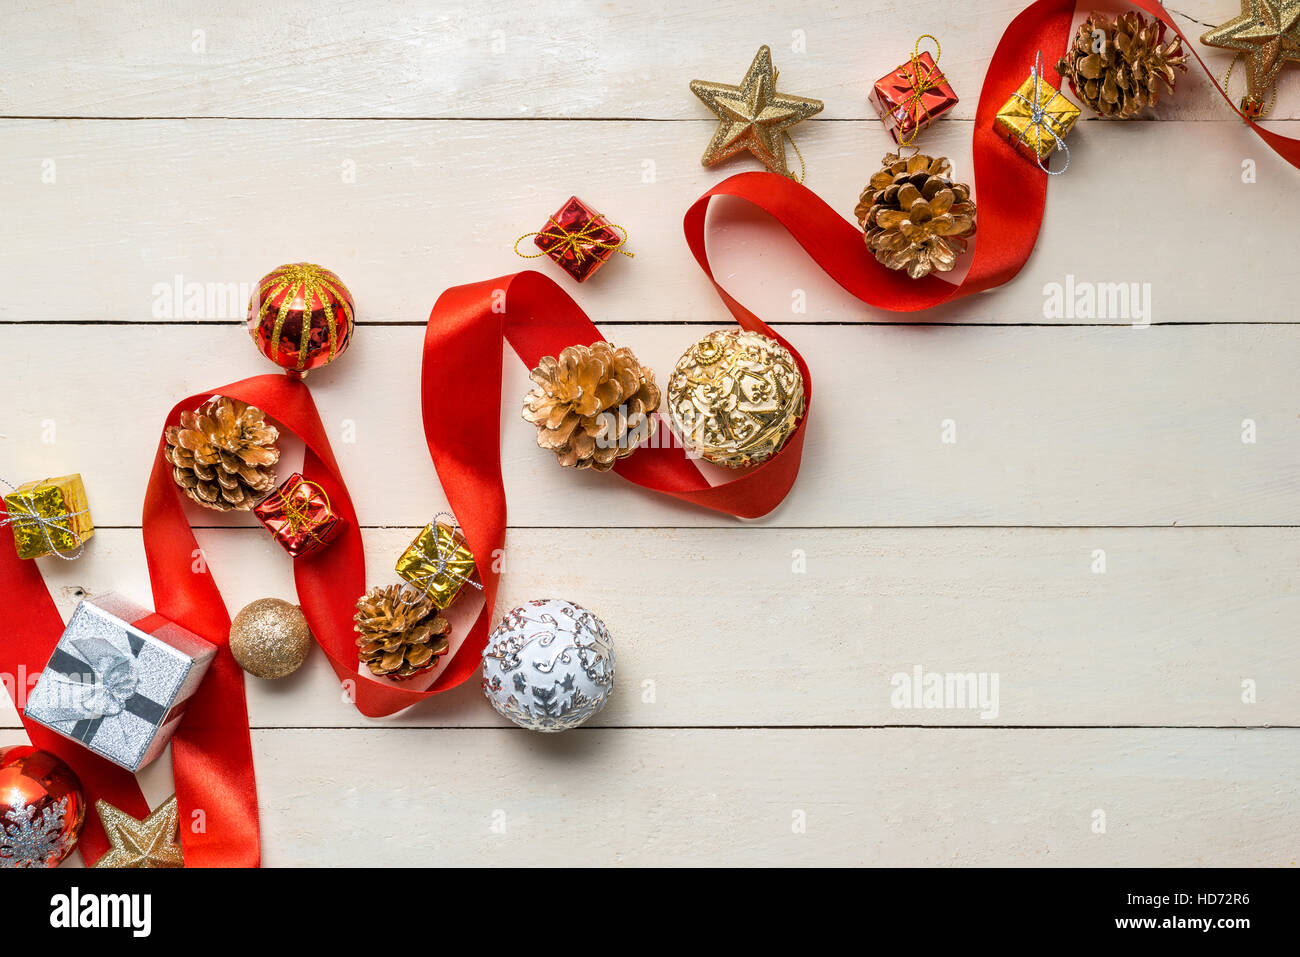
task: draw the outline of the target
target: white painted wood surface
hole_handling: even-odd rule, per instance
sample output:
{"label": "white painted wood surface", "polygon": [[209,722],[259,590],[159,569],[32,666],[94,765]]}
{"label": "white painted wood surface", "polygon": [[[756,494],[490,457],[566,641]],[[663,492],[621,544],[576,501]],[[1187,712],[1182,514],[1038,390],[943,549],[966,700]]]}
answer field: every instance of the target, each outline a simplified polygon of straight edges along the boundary
{"label": "white painted wood surface", "polygon": [[[511,523],[501,605],[559,593],[602,613],[617,637],[617,695],[591,727],[554,740],[507,728],[470,684],[383,723],[344,706],[320,654],[294,679],[248,685],[267,863],[1295,864],[1300,665],[1300,532],[1294,229],[1299,177],[1246,131],[1195,71],[1148,123],[1081,122],[1069,173],[1053,182],[1040,244],[1023,274],[1004,289],[909,319],[863,308],[823,277],[770,221],[730,209],[710,241],[728,287],[795,340],[817,377],[817,407],[801,476],[789,501],[765,520],[741,524],[650,497],[611,477],[561,474],[535,446],[509,397],[501,417]],[[826,113],[800,130],[810,186],[846,216],[889,141],[865,104],[870,82],[906,57],[917,33],[937,33],[962,104],[925,141],[968,172],[971,123],[987,58],[1022,1],[663,5],[548,2],[511,12],[495,4],[145,3],[118,12],[22,0],[8,4],[0,69],[0,195],[8,242],[1,245],[0,475],[13,481],[81,470],[100,531],[79,563],[41,562],[65,615],[83,591],[149,595],[138,526],[144,485],[162,417],[178,397],[267,369],[238,324],[239,307],[168,310],[164,287],[250,283],[280,260],[317,259],[340,271],[357,296],[362,323],[346,358],[310,379],[365,527],[369,580],[379,584],[414,531],[444,506],[418,422],[418,349],[427,312],[441,288],[520,269],[509,247],[575,191],[630,229],[636,254],[572,291],[605,332],[665,374],[686,343],[726,315],[681,241],[681,212],[724,173],[697,164],[711,125],[685,83],[741,75],[759,42],[772,45],[784,88],[826,100]],[[231,610],[263,594],[292,595],[290,564],[246,519],[194,514]],[[892,678],[915,669],[998,674],[998,712],[895,708]],[[1045,317],[1045,286],[1066,280],[1150,283],[1150,316]],[[1193,34],[1229,15],[1230,0],[1184,0],[1177,13]],[[1284,71],[1275,126],[1291,132],[1300,113],[1300,70]],[[170,793],[165,760],[141,778],[152,799]],[[0,710],[0,743],[23,739],[15,713]],[[525,372],[508,356],[506,396],[524,393]]]}

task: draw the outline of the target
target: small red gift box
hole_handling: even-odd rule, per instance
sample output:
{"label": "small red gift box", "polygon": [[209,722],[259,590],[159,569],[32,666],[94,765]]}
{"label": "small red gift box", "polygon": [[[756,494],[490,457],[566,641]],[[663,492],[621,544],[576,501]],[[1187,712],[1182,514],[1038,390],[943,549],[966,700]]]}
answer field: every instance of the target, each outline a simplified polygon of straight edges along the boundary
{"label": "small red gift box", "polygon": [[957,104],[958,98],[929,52],[924,51],[876,82],[869,99],[896,143],[910,143],[920,131]]}
{"label": "small red gift box", "polygon": [[626,236],[599,214],[573,195],[534,237],[534,244],[569,273],[578,282],[585,281],[610,258],[611,254],[626,242]]}
{"label": "small red gift box", "polygon": [[334,540],[344,527],[344,520],[333,512],[325,492],[316,484],[303,479],[302,474],[294,473],[274,492],[254,507],[253,511],[258,519],[289,554],[295,557],[310,554],[324,547]]}

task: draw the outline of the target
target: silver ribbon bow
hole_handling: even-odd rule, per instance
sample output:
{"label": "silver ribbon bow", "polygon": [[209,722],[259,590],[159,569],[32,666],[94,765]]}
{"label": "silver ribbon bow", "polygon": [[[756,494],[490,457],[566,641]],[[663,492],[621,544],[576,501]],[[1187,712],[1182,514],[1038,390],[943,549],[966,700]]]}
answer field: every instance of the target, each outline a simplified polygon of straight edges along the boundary
{"label": "silver ribbon bow", "polygon": [[[1030,112],[1030,122],[1026,129],[1018,134],[1019,141],[1034,148],[1039,168],[1050,175],[1058,175],[1065,172],[1068,168],[1070,160],[1069,150],[1064,142],[1065,130],[1061,128],[1059,121],[1048,111],[1048,107],[1058,97],[1065,99],[1058,89],[1046,103],[1041,103],[1042,67],[1042,55],[1040,49],[1036,55],[1036,61],[1031,73],[1034,84],[1033,97],[1029,100],[1017,91],[1011,95],[1026,104]],[[1053,170],[1044,164],[1042,155],[1038,149],[1044,129],[1053,137],[1055,144],[1054,150],[1065,152],[1065,163],[1060,170]],[[1031,145],[1026,136],[1030,129],[1035,130],[1035,142]]]}
{"label": "silver ribbon bow", "polygon": [[51,711],[50,718],[55,722],[76,722],[114,717],[124,712],[128,700],[135,695],[139,682],[135,660],[108,641],[99,638],[76,639],[69,643],[87,664],[92,681],[79,681],[51,671],[47,676],[57,687],[59,706]]}

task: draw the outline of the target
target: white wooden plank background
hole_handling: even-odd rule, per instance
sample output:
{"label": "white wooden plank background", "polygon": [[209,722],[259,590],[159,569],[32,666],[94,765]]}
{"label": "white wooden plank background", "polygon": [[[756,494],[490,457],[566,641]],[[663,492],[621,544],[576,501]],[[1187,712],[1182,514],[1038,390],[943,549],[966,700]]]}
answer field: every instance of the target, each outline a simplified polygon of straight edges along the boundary
{"label": "white wooden plank background", "polygon": [[[322,655],[282,684],[248,683],[268,864],[511,863],[1294,864],[1297,791],[1300,423],[1294,387],[1300,340],[1293,297],[1297,174],[1252,137],[1195,71],[1149,123],[1083,122],[1071,137],[1072,169],[1053,183],[1040,244],[1021,277],[1000,291],[910,318],[863,308],[826,279],[763,217],[732,209],[710,242],[728,286],[797,341],[817,377],[818,402],[802,473],[790,500],[764,521],[739,523],[649,497],[609,476],[565,475],[545,460],[509,399],[501,416],[511,522],[502,604],[559,593],[602,613],[619,642],[618,692],[591,728],[552,740],[509,729],[468,685],[385,722],[366,720],[341,703]],[[14,481],[73,470],[84,473],[100,532],[79,563],[41,562],[64,614],[86,591],[149,595],[138,526],[142,495],[161,418],[179,396],[265,370],[231,308],[167,309],[160,286],[250,283],[277,262],[312,258],[340,271],[357,297],[362,322],[347,358],[310,379],[365,527],[369,579],[388,582],[397,551],[444,504],[418,426],[418,348],[427,311],[441,288],[519,269],[509,246],[575,191],[630,229],[637,259],[614,263],[574,294],[606,333],[665,373],[689,340],[727,317],[681,241],[680,213],[724,172],[697,164],[711,127],[686,81],[740,77],[759,43],[770,43],[786,89],[826,100],[826,113],[799,130],[810,186],[846,216],[889,142],[865,102],[870,82],[906,57],[917,33],[937,33],[962,104],[925,141],[968,173],[971,123],[987,58],[1022,0],[709,4],[611,5],[555,0],[512,12],[490,3],[312,4],[144,2],[119,11],[24,0],[7,4],[0,78],[1,287],[0,474]],[[288,561],[244,519],[194,514],[231,609],[264,594],[293,595]],[[923,669],[999,674],[999,715],[892,707],[891,676]],[[1074,276],[1081,281],[1150,283],[1150,329],[1120,317],[1045,317],[1044,286]],[[1176,14],[1194,35],[1233,14],[1230,0],[1183,0]],[[1300,70],[1284,71],[1274,126],[1291,133],[1300,114]],[[170,793],[165,760],[142,776],[151,798]],[[0,743],[23,739],[15,713],[0,710]],[[506,395],[523,394],[525,372],[509,357]],[[956,422],[957,443],[941,442],[943,420]],[[431,805],[437,821],[404,830]]]}

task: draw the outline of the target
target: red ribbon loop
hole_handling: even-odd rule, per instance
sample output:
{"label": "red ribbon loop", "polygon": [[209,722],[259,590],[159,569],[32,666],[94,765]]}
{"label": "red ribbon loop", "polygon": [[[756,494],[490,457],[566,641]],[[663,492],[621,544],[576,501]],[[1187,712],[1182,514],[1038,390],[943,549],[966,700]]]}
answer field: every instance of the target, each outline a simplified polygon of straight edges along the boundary
{"label": "red ribbon loop", "polygon": [[[432,308],[426,332],[422,373],[422,409],[426,439],[445,494],[478,564],[486,602],[460,649],[432,690],[446,690],[473,675],[486,640],[499,580],[495,558],[505,546],[506,502],[501,472],[500,427],[502,392],[502,343],[507,341],[526,367],[533,369],[544,355],[557,355],[568,345],[598,342],[603,336],[567,293],[541,273],[526,271],[498,279],[447,289]],[[779,455],[723,484],[712,486],[681,448],[667,444],[639,449],[613,467],[617,474],[638,486],[737,517],[758,517],[774,509],[788,493],[798,473],[808,412]],[[812,381],[804,360],[785,340],[751,314],[737,319],[744,328],[775,337],[789,348],[805,379],[805,391],[811,409]]]}

